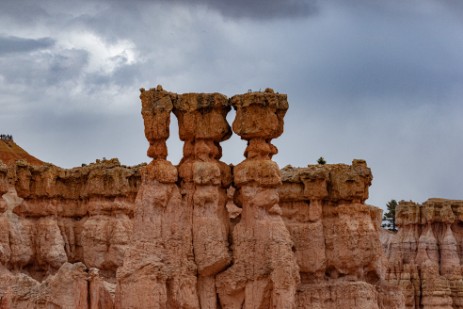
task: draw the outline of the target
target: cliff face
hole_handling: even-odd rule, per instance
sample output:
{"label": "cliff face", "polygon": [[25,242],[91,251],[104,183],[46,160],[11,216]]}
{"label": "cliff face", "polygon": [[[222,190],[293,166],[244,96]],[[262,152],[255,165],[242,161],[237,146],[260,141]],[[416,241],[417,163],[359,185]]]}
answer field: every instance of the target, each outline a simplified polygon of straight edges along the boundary
{"label": "cliff face", "polygon": [[140,182],[139,167],[129,168],[123,167],[114,159],[85,167],[66,170],[50,165],[33,166],[22,163],[8,166],[0,166],[0,253],[0,288],[1,308],[99,308],[93,306],[100,294],[93,290],[90,296],[88,292],[90,286],[99,291],[103,278],[107,288],[103,289],[102,296],[108,298],[108,303],[112,303],[111,293],[115,287],[114,273],[122,263],[131,232],[135,198]]}
{"label": "cliff face", "polygon": [[[316,165],[305,168],[279,168],[272,158],[278,151],[270,141],[283,133],[283,119],[288,107],[286,96],[269,90],[235,96],[229,99],[220,94],[177,94],[165,91],[160,86],[140,93],[146,137],[149,143],[148,154],[153,160],[147,165],[130,168],[121,166],[115,159],[69,170],[47,165],[36,167],[21,163],[0,168],[0,308],[305,308],[404,308],[404,300],[400,288],[386,282],[386,260],[379,242],[381,210],[365,204],[372,178],[370,170],[364,161],[356,160],[350,165]],[[230,137],[232,130],[248,142],[244,160],[235,167],[222,163],[220,143]],[[171,112],[178,118],[180,139],[185,143],[183,158],[177,167],[166,160]],[[231,129],[225,118],[232,106],[237,112]]]}
{"label": "cliff face", "polygon": [[463,201],[459,201],[440,199],[430,199],[421,205],[411,202],[400,202],[396,210],[396,221],[399,231],[395,234],[384,231],[381,236],[381,240],[390,264],[388,268],[386,278],[389,282],[401,287],[406,297],[407,308],[463,308],[463,281],[461,264],[463,253],[462,243],[463,239]]}
{"label": "cliff face", "polygon": [[363,203],[368,197],[368,188],[372,179],[370,170],[364,160],[354,160],[352,165],[316,165],[305,168],[297,168],[287,167],[282,170],[283,184],[279,189],[282,216],[294,242],[296,255],[301,277],[301,283],[298,288],[298,308],[402,308],[404,304],[401,292],[385,282],[384,277],[387,265],[379,242],[381,210]]}

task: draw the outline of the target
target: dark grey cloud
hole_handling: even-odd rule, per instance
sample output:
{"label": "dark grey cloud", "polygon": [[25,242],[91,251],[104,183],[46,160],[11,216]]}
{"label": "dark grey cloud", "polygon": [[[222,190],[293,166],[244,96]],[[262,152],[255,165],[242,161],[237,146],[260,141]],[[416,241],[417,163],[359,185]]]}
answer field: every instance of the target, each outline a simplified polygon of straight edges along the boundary
{"label": "dark grey cloud", "polygon": [[4,36],[0,35],[0,56],[7,54],[16,53],[20,53],[29,52],[42,49],[50,48],[55,44],[55,40],[51,38],[42,38],[36,39],[24,38],[13,36]]}
{"label": "dark grey cloud", "polygon": [[5,20],[11,21],[14,20],[20,20],[24,24],[31,24],[35,23],[39,19],[49,17],[47,11],[38,1],[26,0],[20,2],[12,0],[5,0],[0,2],[0,16]]}
{"label": "dark grey cloud", "polygon": [[256,0],[252,1],[244,0],[229,1],[225,0],[221,0],[217,1],[213,0],[195,0],[191,1],[185,0],[176,0],[175,2],[191,5],[192,3],[201,5],[205,5],[220,12],[224,16],[235,18],[271,19],[276,18],[283,18],[306,17],[315,14],[318,10],[317,1],[309,0]]}
{"label": "dark grey cloud", "polygon": [[252,0],[254,1],[240,0],[231,1],[223,0],[157,0],[153,1],[149,0],[138,0],[129,2],[122,0],[110,1],[116,4],[121,8],[128,11],[133,10],[134,6],[141,7],[155,3],[170,5],[177,4],[184,5],[190,7],[204,7],[216,11],[223,16],[233,18],[244,18],[259,19],[263,20],[268,19],[307,17],[316,14],[319,8],[317,0]]}
{"label": "dark grey cloud", "polygon": [[[162,84],[165,89],[177,92],[221,92],[228,95],[270,87],[289,96],[290,108],[286,116],[285,133],[273,142],[281,149],[275,160],[281,165],[305,166],[323,156],[331,163],[350,163],[353,158],[366,159],[374,174],[370,203],[382,206],[392,198],[422,201],[431,196],[461,198],[462,179],[456,166],[463,155],[463,146],[457,143],[462,131],[463,64],[460,59],[463,52],[461,5],[452,1],[423,0],[418,2],[364,0],[342,1],[213,1],[209,0],[135,1],[84,0],[77,2],[39,1],[26,0],[21,3],[5,0],[0,3],[0,25],[2,37],[33,38],[48,38],[54,42],[51,46],[0,54],[0,124],[13,134],[21,145],[40,158],[69,168],[102,157],[119,157],[124,164],[135,164],[146,160],[147,143],[143,135],[138,88]],[[245,143],[235,135],[223,145],[225,162],[239,163],[242,159]],[[182,155],[182,147],[173,117],[169,145],[169,158],[177,164]],[[29,7],[40,6],[42,10],[35,17]],[[5,3],[9,3],[9,12],[1,10]],[[29,14],[29,22],[23,23],[25,14]]]}
{"label": "dark grey cloud", "polygon": [[70,81],[77,79],[80,75],[82,70],[88,63],[88,52],[84,50],[70,49],[66,49],[51,55],[48,60],[48,66],[46,74],[46,80],[49,85],[53,85],[57,84],[61,82]]}
{"label": "dark grey cloud", "polygon": [[[86,12],[77,17],[84,19],[90,16],[96,10],[105,10],[106,8],[116,15],[120,12],[125,12],[129,14],[138,10],[142,10],[153,5],[161,4],[163,6],[181,5],[192,8],[203,7],[217,12],[223,16],[235,19],[253,19],[264,20],[286,18],[295,18],[312,16],[318,12],[319,6],[317,0],[255,0],[251,1],[243,0],[230,1],[226,0],[138,0],[131,1],[119,0],[103,0],[99,1],[89,0],[82,0],[77,3],[73,1],[67,1],[45,0],[39,2],[31,0],[24,0],[19,3],[12,0],[3,0],[0,4],[0,16],[5,16],[19,20],[23,20],[28,23],[34,23],[43,19],[47,19],[51,16],[56,17],[55,13],[57,9],[63,8],[63,15],[77,15],[73,12],[78,11]],[[82,10],[83,7],[87,7],[91,10]],[[73,10],[65,11],[66,8],[73,8]]]}
{"label": "dark grey cloud", "polygon": [[3,77],[4,81],[13,85],[22,84],[26,84],[30,87],[45,87],[60,84],[71,81],[76,81],[88,60],[88,54],[85,50],[69,49],[57,50],[43,52],[25,53],[17,53],[8,55],[3,57],[0,54],[0,66],[2,67],[0,74]]}
{"label": "dark grey cloud", "polygon": [[308,22],[311,27],[294,35],[289,33],[286,39],[278,36],[275,41],[285,40],[290,41],[292,62],[285,59],[287,70],[282,71],[282,79],[291,80],[292,85],[287,85],[292,92],[301,95],[300,89],[305,89],[304,93],[308,96],[330,101],[329,109],[334,104],[343,112],[369,100],[369,105],[380,105],[387,101],[390,107],[418,106],[422,104],[446,104],[443,98],[456,91],[463,82],[463,62],[459,61],[463,48],[463,39],[459,31],[463,26],[451,18],[449,10],[431,13],[412,12],[392,17],[381,9],[374,11],[370,9],[366,11],[327,6],[321,19],[329,19],[330,23]]}

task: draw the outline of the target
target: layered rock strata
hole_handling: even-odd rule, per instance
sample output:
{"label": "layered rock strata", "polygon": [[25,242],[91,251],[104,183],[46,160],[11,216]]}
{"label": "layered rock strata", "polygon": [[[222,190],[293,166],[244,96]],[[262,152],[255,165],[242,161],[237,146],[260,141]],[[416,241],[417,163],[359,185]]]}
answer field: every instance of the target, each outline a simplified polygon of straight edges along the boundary
{"label": "layered rock strata", "polygon": [[134,229],[131,239],[131,245],[125,257],[124,265],[118,270],[117,277],[118,282],[116,300],[116,308],[199,308],[197,288],[197,266],[194,260],[192,226],[193,206],[188,199],[184,199],[177,184],[178,176],[177,168],[166,160],[167,152],[166,141],[169,136],[170,115],[177,98],[175,94],[164,91],[160,87],[147,91],[142,91],[140,97],[142,101],[142,113],[145,125],[145,135],[150,144],[148,155],[153,158],[149,165],[141,170],[142,182],[137,196],[134,223]]}
{"label": "layered rock strata", "polygon": [[[129,168],[120,165],[117,160],[107,160],[79,168],[65,170],[52,165],[33,166],[19,162],[14,165],[0,167],[0,249],[0,280],[3,284],[0,288],[0,297],[4,308],[97,308],[94,301],[112,303],[115,285],[114,277],[117,269],[121,266],[132,229],[132,220],[134,208],[134,201],[140,182],[139,167]],[[89,291],[90,286],[95,289]]]}
{"label": "layered rock strata", "polygon": [[390,282],[401,287],[405,295],[407,308],[463,308],[463,275],[461,266],[463,253],[462,249],[463,237],[463,201],[439,199],[430,199],[421,205],[413,202],[400,202],[396,210],[396,223],[399,228],[397,233],[384,231],[380,237],[389,262],[386,279]]}
{"label": "layered rock strata", "polygon": [[[305,168],[279,168],[272,158],[278,151],[270,141],[283,133],[283,118],[288,108],[287,97],[272,90],[237,95],[229,99],[220,94],[174,94],[159,87],[141,91],[142,111],[150,161],[149,165],[127,168],[112,160],[68,170],[49,165],[35,167],[20,162],[0,168],[0,308],[298,308],[404,308],[404,300],[398,286],[385,282],[386,261],[379,240],[380,210],[365,204],[372,175],[364,160],[354,160],[352,165],[316,165]],[[232,130],[246,141],[245,160],[235,167],[220,161],[222,152],[220,144],[233,133],[225,117],[232,107],[237,111]],[[177,167],[168,161],[166,144],[172,113],[178,118],[180,140],[184,142],[183,158]]]}
{"label": "layered rock strata", "polygon": [[231,184],[231,167],[219,160],[223,154],[219,143],[229,138],[232,134],[231,129],[226,120],[226,115],[231,109],[229,101],[224,95],[216,93],[208,94],[200,94],[190,93],[176,96],[174,103],[174,112],[178,120],[180,139],[184,142],[183,157],[178,167],[180,182],[180,190],[186,207],[189,211],[192,218],[191,225],[194,259],[197,269],[198,280],[197,285],[200,308],[217,308],[216,275],[227,267],[231,262],[231,257],[228,239],[229,235],[229,222],[226,208],[227,196],[227,189]]}
{"label": "layered rock strata", "polygon": [[298,287],[297,298],[298,308],[403,308],[403,299],[399,289],[385,281],[386,261],[379,241],[381,214],[381,209],[364,204],[372,178],[371,172],[364,160],[354,160],[352,165],[337,164],[333,165],[314,165],[302,168],[285,167],[282,171],[284,184],[279,188],[280,204],[284,221],[294,241],[294,253],[300,269],[301,283]]}
{"label": "layered rock strata", "polygon": [[236,110],[236,117],[233,123],[233,131],[249,142],[245,152],[246,159],[234,168],[234,183],[236,187],[235,198],[237,203],[242,209],[240,221],[234,228],[232,233],[233,253],[233,265],[218,276],[218,291],[222,308],[296,308],[296,290],[300,280],[297,262],[292,250],[293,243],[281,216],[281,209],[279,205],[278,188],[281,184],[280,172],[276,163],[271,160],[272,156],[277,153],[276,147],[269,142],[283,133],[283,118],[288,108],[286,95],[275,94],[272,90],[266,90],[265,93],[250,93],[232,97],[230,101]]}

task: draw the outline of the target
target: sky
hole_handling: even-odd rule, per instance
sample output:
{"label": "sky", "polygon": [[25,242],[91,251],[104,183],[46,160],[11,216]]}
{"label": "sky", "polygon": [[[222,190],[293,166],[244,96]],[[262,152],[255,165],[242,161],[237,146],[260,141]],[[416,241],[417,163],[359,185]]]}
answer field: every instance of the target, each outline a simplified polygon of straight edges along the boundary
{"label": "sky", "polygon": [[[100,159],[118,157],[122,164],[133,165],[149,161],[146,152],[148,144],[144,136],[139,90],[161,84],[166,90],[179,93],[192,92],[219,92],[228,96],[270,88],[287,95],[290,107],[286,115],[284,134],[272,142],[280,149],[274,160],[282,167],[289,165],[303,167],[314,163],[322,155],[328,163],[351,163],[353,159],[366,159],[374,177],[367,203],[384,208],[390,199],[422,202],[431,197],[463,199],[463,2],[458,0],[324,0],[237,0],[233,1],[215,0],[90,0],[72,1],[0,0],[0,132],[14,136],[16,142],[34,156],[62,167],[69,168]],[[245,142],[235,135],[223,144],[223,161],[236,164],[244,159]],[[176,119],[172,116],[168,159],[177,165],[182,155],[182,144],[179,140]],[[233,110],[227,118],[231,124],[234,117]]]}

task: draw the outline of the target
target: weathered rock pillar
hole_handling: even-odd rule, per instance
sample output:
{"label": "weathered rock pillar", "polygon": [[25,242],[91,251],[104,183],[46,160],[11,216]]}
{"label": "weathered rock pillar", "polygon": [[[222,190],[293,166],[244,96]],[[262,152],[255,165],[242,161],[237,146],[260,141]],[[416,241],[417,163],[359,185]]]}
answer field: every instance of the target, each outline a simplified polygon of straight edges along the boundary
{"label": "weathered rock pillar", "polygon": [[185,142],[184,149],[184,156],[179,166],[179,175],[181,182],[181,191],[185,205],[192,213],[192,225],[194,256],[198,271],[198,290],[201,309],[214,309],[218,306],[215,279],[215,275],[224,269],[231,261],[228,242],[229,226],[228,214],[225,207],[227,200],[226,188],[230,186],[231,180],[231,171],[229,166],[219,160],[222,153],[219,143],[231,137],[231,129],[226,120],[226,116],[231,108],[227,99],[224,95],[216,93],[208,94],[199,94],[191,93],[180,95],[174,104],[174,112],[178,119],[180,139]]}
{"label": "weathered rock pillar", "polygon": [[295,298],[296,288],[299,282],[299,269],[294,255],[292,251],[292,242],[288,231],[281,217],[281,210],[278,204],[279,200],[277,189],[281,182],[280,172],[276,163],[271,160],[272,156],[277,153],[277,148],[270,143],[271,139],[278,137],[283,133],[283,118],[288,108],[286,95],[275,94],[270,88],[263,92],[249,93],[232,97],[229,101],[236,110],[236,118],[233,124],[233,131],[249,142],[245,152],[246,160],[234,168],[234,183],[237,188],[236,199],[243,209],[240,222],[236,225],[233,231],[233,254],[234,264],[228,269],[217,276],[219,296],[222,308],[295,308]]}
{"label": "weathered rock pillar", "polygon": [[184,207],[180,193],[176,184],[177,178],[177,169],[166,158],[167,154],[166,141],[169,135],[170,114],[177,95],[163,90],[160,85],[155,89],[141,90],[142,111],[145,127],[145,134],[150,144],[147,154],[154,159],[141,172],[142,182],[137,196],[133,232],[130,249],[126,252],[123,266],[118,269],[117,276],[116,308],[199,308],[197,293],[196,267],[193,256],[191,225],[191,213]]}

